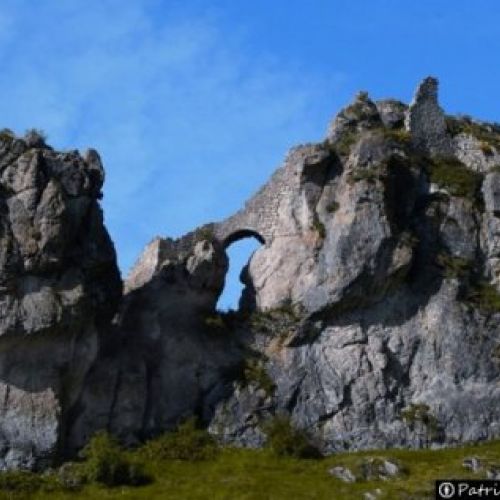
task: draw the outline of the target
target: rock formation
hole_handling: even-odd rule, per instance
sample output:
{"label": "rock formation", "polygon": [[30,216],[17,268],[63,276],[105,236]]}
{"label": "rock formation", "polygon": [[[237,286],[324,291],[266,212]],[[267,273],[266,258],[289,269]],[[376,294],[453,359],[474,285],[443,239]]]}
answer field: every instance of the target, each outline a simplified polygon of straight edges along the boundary
{"label": "rock formation", "polygon": [[[373,447],[445,445],[500,437],[500,126],[462,117],[447,117],[438,104],[436,79],[428,78],[420,85],[410,106],[394,100],[373,101],[363,92],[334,119],[323,142],[295,147],[267,184],[236,214],[221,222],[207,224],[178,240],[157,237],[145,249],[121,290],[113,247],[103,226],[98,201],[104,173],[96,153],[55,153],[36,132],[19,139],[7,132],[0,133],[0,318],[2,417],[0,423],[1,467],[42,467],[57,457],[71,456],[96,431],[105,427],[129,445],[173,427],[182,419],[195,413],[222,442],[258,447],[265,442],[263,423],[275,414],[289,414],[294,425],[306,431],[325,452]],[[245,287],[239,312],[219,313],[214,309],[223,287],[228,264],[225,249],[236,240],[251,236],[263,243],[241,274]]]}
{"label": "rock formation", "polygon": [[0,448],[0,468],[29,467],[50,462],[60,450],[73,406],[78,399],[87,373],[97,357],[99,330],[109,323],[121,299],[121,284],[113,245],[103,225],[101,209],[98,205],[104,174],[99,157],[95,151],[88,151],[83,157],[77,152],[57,153],[45,144],[41,135],[32,130],[23,138],[17,138],[7,130],[0,132]]}

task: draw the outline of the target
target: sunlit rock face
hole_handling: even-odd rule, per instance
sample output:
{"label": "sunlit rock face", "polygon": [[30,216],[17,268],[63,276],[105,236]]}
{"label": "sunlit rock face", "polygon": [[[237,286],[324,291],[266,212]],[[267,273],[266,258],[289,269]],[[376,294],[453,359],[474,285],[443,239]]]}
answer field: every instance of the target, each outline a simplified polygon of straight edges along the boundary
{"label": "sunlit rock face", "polygon": [[[437,81],[427,77],[418,88],[410,106],[391,99],[375,102],[363,91],[333,119],[324,142],[294,147],[274,175],[237,213],[220,222],[209,223],[178,239],[156,237],[145,249],[123,285],[123,295],[113,247],[103,225],[98,200],[104,174],[97,153],[56,153],[35,132],[22,139],[0,133],[0,392],[2,404],[0,468],[42,467],[57,456],[72,456],[97,430],[106,429],[130,445],[175,427],[183,418],[195,414],[221,442],[247,446],[263,446],[265,421],[278,413],[289,415],[296,426],[305,430],[323,451],[395,446],[436,446],[500,437],[500,182],[500,126],[445,115],[439,104]],[[252,236],[262,243],[241,274],[245,285],[239,313],[219,314],[215,309],[229,265],[225,249],[236,240]]]}
{"label": "sunlit rock face", "polygon": [[[236,217],[245,224],[261,196],[278,200],[272,224],[265,223],[265,244],[252,256],[243,278],[260,314],[275,318],[275,329],[252,326],[251,346],[258,353],[275,389],[264,393],[256,382],[243,389],[237,383],[232,396],[219,405],[209,427],[226,441],[255,446],[263,444],[262,421],[276,413],[288,413],[297,426],[306,430],[325,451],[370,447],[439,445],[491,438],[500,434],[499,345],[500,308],[497,169],[499,164],[500,126],[445,116],[437,101],[437,81],[430,77],[421,83],[410,106],[393,100],[374,102],[363,92],[333,120],[324,143],[301,146],[291,151],[282,167]],[[276,318],[278,310],[285,319],[289,308],[295,309],[296,323],[282,328]],[[251,228],[259,234],[258,223]]]}

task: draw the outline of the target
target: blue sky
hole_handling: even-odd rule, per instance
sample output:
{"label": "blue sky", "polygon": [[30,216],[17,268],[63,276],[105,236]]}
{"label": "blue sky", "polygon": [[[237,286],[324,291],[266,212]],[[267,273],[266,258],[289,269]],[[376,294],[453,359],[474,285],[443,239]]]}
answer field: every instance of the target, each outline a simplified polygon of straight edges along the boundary
{"label": "blue sky", "polygon": [[[448,112],[461,112],[500,122],[500,3],[496,0],[370,0],[252,1],[202,0],[2,0],[0,7],[0,127],[8,127],[20,133],[33,126],[45,130],[53,147],[64,149],[95,147],[102,155],[107,175],[103,203],[106,221],[117,249],[120,266],[125,275],[146,243],[155,235],[178,237],[200,224],[230,215],[268,178],[293,144],[322,139],[330,118],[362,88],[376,98],[392,96],[409,102],[417,82],[430,73],[441,78],[441,102]],[[234,305],[238,294],[236,278],[254,243],[241,242],[230,248],[232,270],[221,307]]]}

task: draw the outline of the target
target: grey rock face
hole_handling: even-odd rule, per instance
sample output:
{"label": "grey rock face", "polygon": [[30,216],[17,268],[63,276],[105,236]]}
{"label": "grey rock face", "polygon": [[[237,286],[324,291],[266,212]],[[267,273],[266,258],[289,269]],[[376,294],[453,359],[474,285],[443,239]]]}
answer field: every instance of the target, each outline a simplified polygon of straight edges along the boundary
{"label": "grey rock face", "polygon": [[99,328],[111,319],[121,294],[121,283],[116,265],[114,248],[102,223],[102,215],[98,202],[104,174],[97,152],[90,151],[83,157],[76,152],[58,153],[46,146],[38,134],[30,132],[23,140],[4,130],[0,135],[0,385],[2,418],[0,422],[0,469],[16,467],[36,467],[46,463],[65,446],[64,435],[67,418],[81,390],[85,376],[97,354]]}
{"label": "grey rock face", "polygon": [[[327,133],[327,137],[330,141],[334,142],[338,140],[347,133],[359,132],[381,126],[383,119],[376,104],[371,101],[366,92],[359,92],[353,103],[340,111],[331,124]],[[384,110],[383,116],[389,121],[391,121],[389,108],[388,104],[381,104],[380,108]]]}
{"label": "grey rock face", "polygon": [[355,476],[350,469],[347,468],[342,466],[337,466],[330,469],[328,470],[329,474],[347,483],[352,483],[356,481],[356,477]]}
{"label": "grey rock face", "polygon": [[406,120],[406,127],[411,133],[413,142],[416,148],[427,152],[432,155],[443,156],[449,156],[453,154],[451,143],[451,139],[447,133],[445,118],[444,114],[438,103],[438,82],[435,78],[427,77],[418,87],[413,101],[410,105]]}
{"label": "grey rock face", "polygon": [[485,176],[482,189],[483,193],[484,201],[486,210],[498,216],[500,213],[500,172],[490,172]]}
{"label": "grey rock face", "polygon": [[469,457],[464,459],[462,463],[463,467],[472,471],[473,472],[477,472],[483,468],[483,465],[480,459],[476,457]]}
{"label": "grey rock face", "polygon": [[399,101],[391,99],[384,100],[378,101],[376,103],[377,110],[384,125],[385,126],[391,129],[396,129],[400,128],[404,125],[408,108],[407,105]]}
{"label": "grey rock face", "polygon": [[492,480],[500,480],[500,469],[496,468],[491,468],[486,471],[486,478]]}
{"label": "grey rock face", "polygon": [[[486,142],[479,140],[478,138],[466,133],[460,133],[453,138],[453,149],[457,158],[466,165],[470,169],[485,174],[492,170],[497,170],[496,168],[500,163],[500,150],[490,145]],[[483,127],[490,128],[490,124],[486,124],[481,122],[475,122],[478,126]]]}
{"label": "grey rock face", "polygon": [[85,388],[80,399],[81,411],[73,426],[69,443],[77,450],[97,429],[107,428],[128,444],[134,444],[146,437],[171,428],[196,410],[207,420],[211,417],[215,405],[227,392],[228,376],[241,362],[242,354],[240,348],[213,315],[217,299],[222,289],[227,268],[227,257],[217,240],[205,239],[208,235],[195,233],[177,241],[158,238],[148,246],[138,261],[125,285],[126,293],[117,321],[113,343],[105,346],[89,374]]}

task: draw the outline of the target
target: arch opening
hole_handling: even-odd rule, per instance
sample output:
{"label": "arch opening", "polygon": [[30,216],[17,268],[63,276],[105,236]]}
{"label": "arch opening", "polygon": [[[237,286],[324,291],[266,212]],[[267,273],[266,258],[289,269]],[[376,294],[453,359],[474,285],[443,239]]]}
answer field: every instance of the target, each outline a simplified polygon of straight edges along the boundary
{"label": "arch opening", "polygon": [[241,229],[236,231],[235,231],[228,236],[224,239],[223,244],[224,248],[226,249],[233,244],[241,240],[252,238],[256,239],[260,244],[265,245],[265,240],[259,233],[254,230],[250,229]]}
{"label": "arch opening", "polygon": [[242,281],[242,275],[252,256],[265,242],[263,238],[256,232],[249,230],[242,230],[231,234],[224,242],[224,247],[226,250],[229,260],[229,267],[225,277],[225,281],[223,290],[217,302],[217,311],[240,310],[240,302],[246,286]]}

